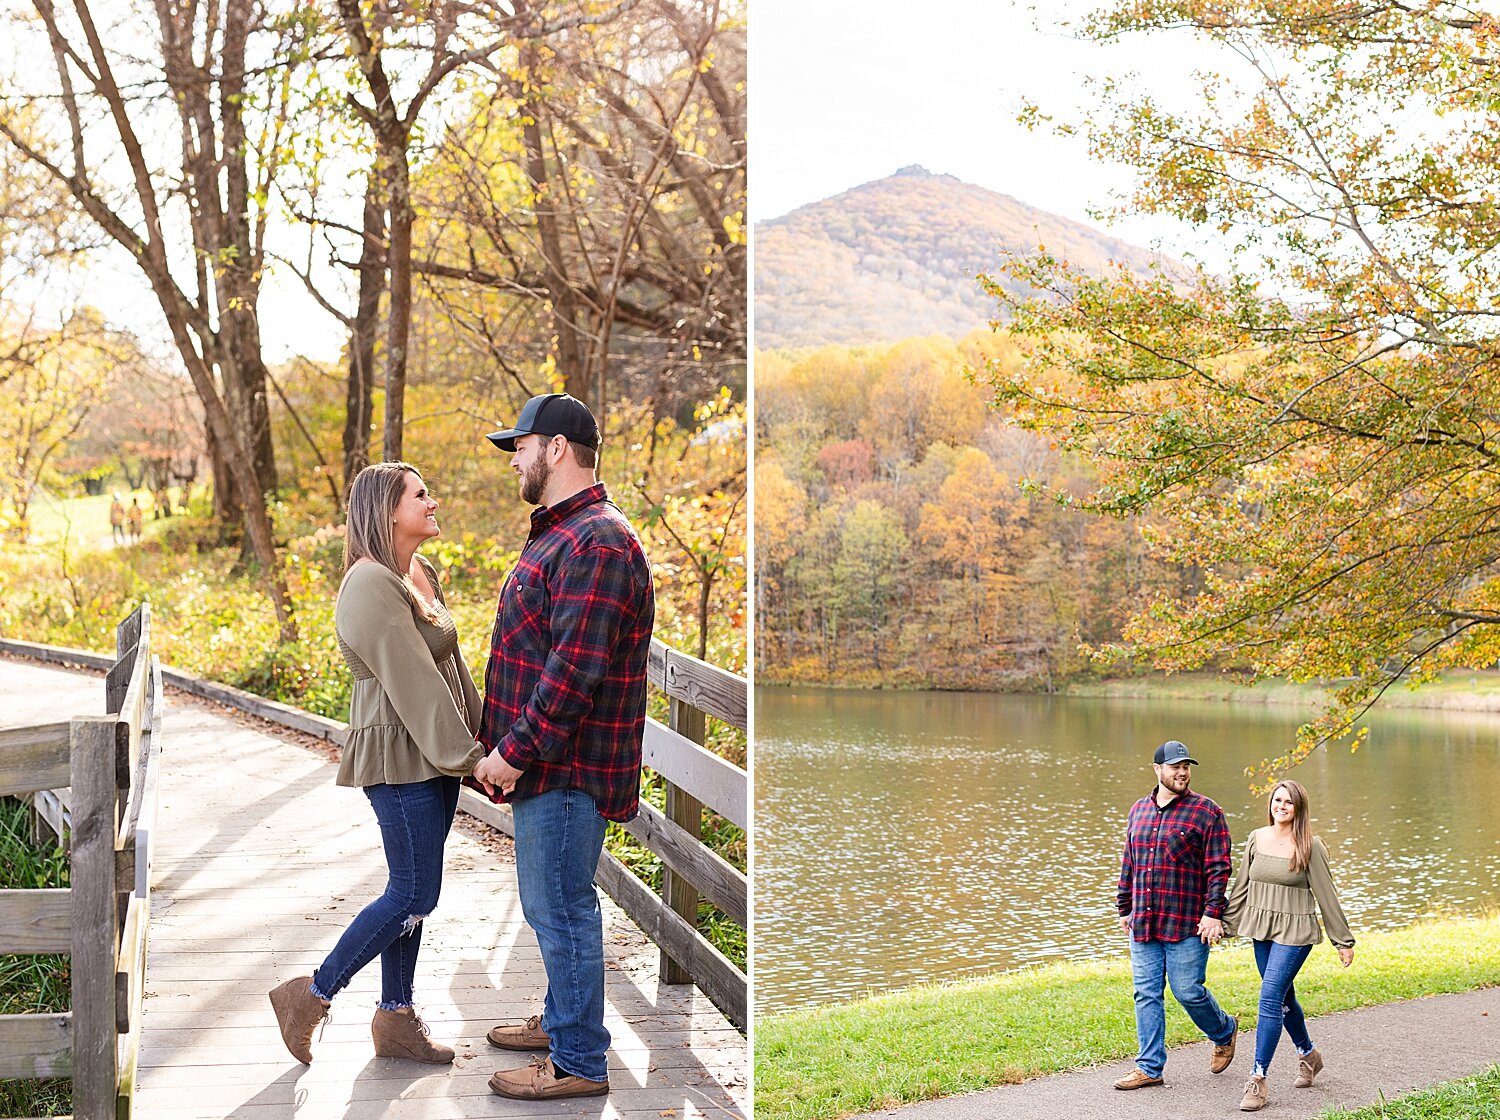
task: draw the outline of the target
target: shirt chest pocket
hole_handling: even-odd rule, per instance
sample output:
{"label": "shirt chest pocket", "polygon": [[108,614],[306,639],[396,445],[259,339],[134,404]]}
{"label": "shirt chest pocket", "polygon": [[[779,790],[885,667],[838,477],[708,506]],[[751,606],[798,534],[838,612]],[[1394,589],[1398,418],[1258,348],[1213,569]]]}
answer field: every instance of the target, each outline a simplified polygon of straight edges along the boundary
{"label": "shirt chest pocket", "polygon": [[545,589],[513,579],[507,588],[502,609],[501,623],[503,644],[509,649],[543,651],[550,648],[549,597]]}
{"label": "shirt chest pocket", "polygon": [[1175,825],[1169,827],[1166,842],[1166,855],[1169,862],[1178,863],[1189,861],[1201,855],[1203,844],[1202,838],[1196,830]]}

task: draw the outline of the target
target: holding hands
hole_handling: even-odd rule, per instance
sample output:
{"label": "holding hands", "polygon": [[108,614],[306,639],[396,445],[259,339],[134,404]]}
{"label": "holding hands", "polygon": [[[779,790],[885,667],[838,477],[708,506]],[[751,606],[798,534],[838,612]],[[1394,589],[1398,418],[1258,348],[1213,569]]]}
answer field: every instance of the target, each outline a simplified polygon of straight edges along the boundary
{"label": "holding hands", "polygon": [[1337,949],[1338,956],[1342,966],[1347,968],[1351,965],[1354,958],[1354,951],[1353,947],[1345,947]]}
{"label": "holding hands", "polygon": [[509,764],[497,750],[488,754],[477,763],[473,772],[474,779],[482,785],[491,796],[497,787],[503,796],[513,793],[516,783],[524,772]]}

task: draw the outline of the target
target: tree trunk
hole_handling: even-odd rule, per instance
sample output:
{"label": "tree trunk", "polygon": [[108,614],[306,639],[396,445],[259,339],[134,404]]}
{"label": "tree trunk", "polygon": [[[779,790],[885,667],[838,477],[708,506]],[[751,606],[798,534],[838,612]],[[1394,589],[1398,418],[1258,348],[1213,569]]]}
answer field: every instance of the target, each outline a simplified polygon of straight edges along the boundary
{"label": "tree trunk", "polygon": [[390,288],[385,389],[384,456],[387,460],[400,460],[403,454],[404,401],[407,369],[407,352],[411,319],[411,262],[413,213],[410,198],[410,183],[406,129],[401,129],[399,135],[384,138],[385,164],[391,181],[389,206],[390,226],[390,247],[388,257]]}
{"label": "tree trunk", "polygon": [[343,447],[344,495],[356,476],[370,462],[369,439],[373,414],[374,354],[380,299],[384,286],[384,260],[385,212],[381,202],[379,166],[371,169],[364,200],[363,239],[358,271],[359,277],[358,303],[349,344],[349,367]]}
{"label": "tree trunk", "polygon": [[[215,286],[219,314],[218,331],[226,360],[223,369],[244,432],[260,495],[271,496],[277,492],[277,476],[270,424],[266,374],[256,314],[259,293],[258,264],[251,238],[248,146],[244,117],[246,51],[252,6],[251,0],[229,0],[224,9],[225,22],[219,88],[224,194],[220,234],[222,276]],[[201,156],[213,160],[215,154],[210,146]]]}
{"label": "tree trunk", "polygon": [[[528,102],[524,111],[522,132],[527,156],[527,172],[532,184],[539,243],[552,312],[555,341],[556,365],[564,380],[563,389],[591,406],[597,415],[602,417],[604,402],[593,398],[598,385],[591,383],[581,324],[579,302],[574,286],[569,280],[557,215],[558,200],[549,173],[540,124],[544,110],[542,105],[534,99]],[[533,44],[525,52],[534,85],[539,64],[538,52]]]}

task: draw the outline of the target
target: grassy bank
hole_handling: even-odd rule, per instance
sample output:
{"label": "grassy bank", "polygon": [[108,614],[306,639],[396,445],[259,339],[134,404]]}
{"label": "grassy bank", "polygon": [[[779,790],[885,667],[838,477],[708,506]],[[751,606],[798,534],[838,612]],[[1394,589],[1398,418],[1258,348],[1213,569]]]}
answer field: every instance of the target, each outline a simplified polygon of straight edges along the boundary
{"label": "grassy bank", "polygon": [[[755,1072],[757,1120],[823,1120],[1025,1080],[1035,1076],[1130,1057],[1136,1048],[1128,959],[1054,964],[951,985],[933,985],[807,1011],[756,1019]],[[1403,930],[1362,936],[1355,966],[1341,970],[1331,949],[1320,945],[1298,977],[1298,999],[1315,1015],[1441,993],[1471,990],[1500,983],[1500,915],[1423,923]],[[1212,985],[1221,1004],[1239,1014],[1241,1030],[1254,1027],[1260,982],[1247,944],[1216,951],[1210,962]],[[1168,1045],[1186,1043],[1199,1037],[1184,1013],[1168,999]]]}
{"label": "grassy bank", "polygon": [[[0,889],[32,889],[69,886],[67,857],[54,845],[34,846],[30,841],[29,808],[16,798],[0,797]],[[69,1011],[71,998],[69,958],[61,955],[0,955],[0,1015]],[[0,1115],[33,1117],[63,1115],[71,1112],[71,1082],[66,1079],[0,1081]]]}
{"label": "grassy bank", "polygon": [[[1070,683],[1064,690],[1064,695],[1076,697],[1206,701],[1261,705],[1290,705],[1312,710],[1326,705],[1330,691],[1319,684],[1264,681],[1252,686],[1234,677],[1203,673]],[[1500,711],[1500,673],[1489,671],[1453,671],[1442,679],[1411,687],[1396,686],[1386,691],[1377,704],[1379,709],[1419,709],[1465,711]]]}
{"label": "grassy bank", "polygon": [[1353,1111],[1334,1109],[1324,1114],[1323,1120],[1493,1120],[1500,1112],[1500,1066],[1493,1066],[1485,1073],[1421,1091],[1395,1101],[1383,1102]]}

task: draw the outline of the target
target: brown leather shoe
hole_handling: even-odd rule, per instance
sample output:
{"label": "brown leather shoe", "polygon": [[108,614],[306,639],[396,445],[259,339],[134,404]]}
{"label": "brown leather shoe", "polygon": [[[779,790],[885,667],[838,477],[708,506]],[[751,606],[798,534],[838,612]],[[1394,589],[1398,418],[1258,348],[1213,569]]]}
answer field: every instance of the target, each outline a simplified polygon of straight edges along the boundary
{"label": "brown leather shoe", "polygon": [[1324,1063],[1320,1052],[1315,1048],[1306,1055],[1298,1057],[1298,1073],[1293,1086],[1299,1088],[1311,1087],[1317,1074],[1323,1069]]}
{"label": "brown leather shoe", "polygon": [[406,1058],[415,1061],[436,1064],[452,1063],[456,1052],[447,1046],[435,1043],[430,1038],[427,1026],[413,1008],[395,1009],[377,1008],[371,1026],[376,1056],[382,1057]]}
{"label": "brown leather shoe", "polygon": [[550,1047],[550,1038],[541,1025],[541,1015],[529,1017],[523,1024],[500,1024],[491,1028],[486,1036],[489,1043],[498,1048],[519,1051],[547,1051]]}
{"label": "brown leather shoe", "polygon": [[1136,1067],[1129,1075],[1114,1082],[1114,1088],[1118,1090],[1132,1090],[1145,1087],[1160,1086],[1164,1084],[1162,1077],[1153,1077]]}
{"label": "brown leather shoe", "polygon": [[1224,1072],[1232,1062],[1236,1050],[1238,1030],[1238,1021],[1237,1016],[1230,1016],[1235,1031],[1226,1043],[1214,1045],[1211,1058],[1210,1069],[1211,1073],[1216,1074]]}
{"label": "brown leather shoe", "polygon": [[1267,1103],[1266,1076],[1252,1076],[1247,1082],[1243,1098],[1240,1107],[1240,1111],[1257,1111],[1265,1107]]}
{"label": "brown leather shoe", "polygon": [[269,998],[278,1022],[283,1040],[293,1057],[306,1065],[312,1061],[311,1043],[315,1029],[328,1018],[330,1004],[315,996],[311,990],[312,976],[301,976],[286,981],[269,992]]}
{"label": "brown leather shoe", "polygon": [[496,1072],[489,1080],[489,1086],[493,1092],[504,1097],[521,1100],[543,1100],[559,1098],[607,1095],[609,1091],[609,1081],[596,1081],[562,1073],[556,1070],[550,1057],[535,1057],[526,1068]]}

